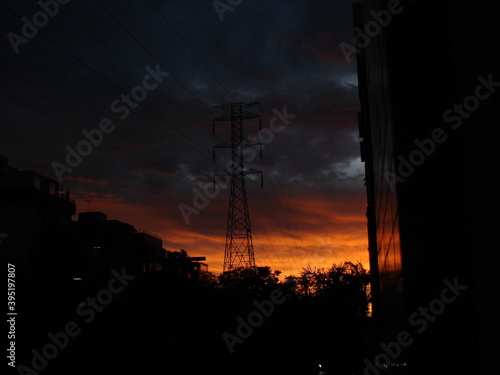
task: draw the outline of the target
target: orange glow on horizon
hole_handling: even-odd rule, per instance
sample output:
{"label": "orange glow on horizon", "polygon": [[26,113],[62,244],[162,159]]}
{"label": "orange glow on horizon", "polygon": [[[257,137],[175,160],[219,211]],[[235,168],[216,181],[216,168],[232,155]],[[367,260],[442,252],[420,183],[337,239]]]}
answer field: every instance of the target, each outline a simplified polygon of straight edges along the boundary
{"label": "orange glow on horizon", "polygon": [[[353,195],[346,198],[335,200],[322,198],[318,196],[303,196],[294,201],[293,220],[286,226],[277,223],[273,216],[265,212],[251,211],[253,242],[257,266],[270,266],[272,270],[282,270],[282,276],[299,275],[305,267],[318,268],[328,268],[334,263],[340,263],[346,261],[361,262],[365,268],[369,270],[367,243],[365,208],[364,196]],[[131,224],[138,230],[146,230],[160,235],[163,240],[163,247],[170,251],[186,250],[190,256],[206,256],[210,271],[216,274],[222,272],[224,255],[226,218],[225,207],[216,206],[219,212],[203,211],[188,225],[184,223],[178,211],[165,212],[161,205],[151,206],[128,202],[113,194],[97,197],[91,192],[80,192],[75,195],[78,212],[99,211],[107,214],[109,220],[118,220]],[[220,227],[214,222],[214,217],[221,223]],[[259,211],[264,211],[264,207],[259,207]]]}

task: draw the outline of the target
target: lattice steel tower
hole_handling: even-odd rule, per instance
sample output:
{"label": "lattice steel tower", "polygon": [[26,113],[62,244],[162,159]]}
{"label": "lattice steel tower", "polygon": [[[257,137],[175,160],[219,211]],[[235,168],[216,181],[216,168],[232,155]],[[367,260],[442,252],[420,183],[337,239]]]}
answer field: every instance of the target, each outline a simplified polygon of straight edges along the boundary
{"label": "lattice steel tower", "polygon": [[261,128],[260,116],[247,110],[259,104],[259,102],[240,102],[220,105],[213,107],[226,112],[214,120],[213,127],[215,134],[215,121],[231,121],[231,138],[214,147],[214,162],[215,160],[215,148],[230,148],[232,152],[231,162],[227,165],[225,170],[217,173],[217,175],[226,175],[231,177],[230,194],[223,270],[228,271],[241,267],[246,268],[255,267],[255,261],[245,182],[245,176],[249,174],[261,173],[261,185],[262,183],[262,172],[255,169],[244,166],[244,158],[253,154],[243,152],[247,148],[254,148],[254,152],[259,148],[262,157],[262,148],[260,143],[248,140],[243,135],[243,121],[248,119],[259,118],[259,128]]}

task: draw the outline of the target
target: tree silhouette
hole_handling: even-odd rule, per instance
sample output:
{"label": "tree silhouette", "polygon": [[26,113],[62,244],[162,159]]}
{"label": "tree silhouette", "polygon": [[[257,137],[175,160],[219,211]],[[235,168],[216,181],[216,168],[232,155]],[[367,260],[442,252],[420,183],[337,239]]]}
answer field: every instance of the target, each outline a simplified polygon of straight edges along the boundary
{"label": "tree silhouette", "polygon": [[239,268],[224,272],[218,277],[220,285],[225,288],[253,291],[265,291],[276,287],[279,281],[278,277],[281,271],[274,271],[274,273],[268,265],[263,267]]}
{"label": "tree silhouette", "polygon": [[368,291],[368,287],[370,280],[369,272],[365,270],[361,263],[354,263],[349,261],[338,264],[333,264],[331,268],[314,270],[309,267],[301,273],[300,292],[304,296],[312,298],[322,304],[330,304],[334,305],[341,311],[350,314],[366,316],[368,312],[370,299]]}

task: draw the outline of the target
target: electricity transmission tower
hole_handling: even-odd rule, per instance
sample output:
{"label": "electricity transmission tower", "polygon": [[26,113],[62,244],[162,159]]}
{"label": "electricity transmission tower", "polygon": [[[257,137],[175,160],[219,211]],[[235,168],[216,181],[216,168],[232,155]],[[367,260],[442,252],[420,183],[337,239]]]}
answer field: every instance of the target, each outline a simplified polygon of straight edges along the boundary
{"label": "electricity transmission tower", "polygon": [[223,270],[228,271],[239,268],[248,268],[255,267],[255,261],[245,182],[245,175],[261,173],[261,185],[262,183],[262,172],[255,169],[244,166],[244,157],[252,154],[245,153],[245,148],[253,148],[255,152],[260,145],[260,154],[262,158],[262,151],[261,144],[244,138],[243,133],[243,122],[248,119],[259,118],[259,128],[261,128],[260,116],[247,110],[259,104],[259,102],[238,102],[219,105],[213,108],[225,111],[222,115],[213,120],[213,130],[215,135],[215,121],[231,121],[231,137],[218,145],[214,147],[214,162],[215,160],[215,148],[231,148],[231,161],[224,171],[218,172],[217,175],[231,176],[230,194]]}

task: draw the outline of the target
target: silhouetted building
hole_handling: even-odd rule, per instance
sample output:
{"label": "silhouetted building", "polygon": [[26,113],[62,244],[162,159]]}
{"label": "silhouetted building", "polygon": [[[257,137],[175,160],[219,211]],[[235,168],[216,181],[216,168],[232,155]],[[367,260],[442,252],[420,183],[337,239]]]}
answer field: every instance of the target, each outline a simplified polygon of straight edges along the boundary
{"label": "silhouetted building", "polygon": [[208,265],[205,263],[199,262],[201,261],[205,261],[207,257],[188,257],[189,264],[188,269],[188,276],[189,278],[198,279],[201,274],[208,272]]}
{"label": "silhouetted building", "polygon": [[206,260],[206,257],[189,257],[186,251],[182,249],[179,251],[166,251],[163,263],[163,271],[169,278],[177,280],[198,280],[202,274],[208,272],[208,265],[200,262]]}
{"label": "silhouetted building", "polygon": [[115,220],[108,220],[106,214],[99,212],[86,212],[78,214],[78,222],[74,222],[76,235],[76,250],[74,261],[75,276],[88,280],[106,278],[113,269],[119,270],[125,266],[127,273],[134,275],[159,271],[164,254],[162,247],[162,239],[153,233],[138,232],[132,225]]}
{"label": "silhouetted building", "polygon": [[7,237],[2,241],[2,252],[7,255],[8,259],[16,264],[18,275],[34,279],[43,274],[45,279],[52,278],[68,273],[69,260],[68,256],[70,239],[71,216],[75,214],[75,202],[69,198],[69,192],[59,193],[59,182],[31,171],[20,171],[15,168],[8,166],[8,160],[0,155],[0,233],[4,233]]}
{"label": "silhouetted building", "polygon": [[100,212],[92,212],[80,213],[78,223],[71,220],[76,211],[75,201],[69,198],[69,192],[59,193],[59,182],[31,171],[20,171],[8,165],[6,157],[0,157],[0,246],[6,259],[16,264],[17,275],[38,283],[45,281],[70,280],[74,277],[89,279],[107,279],[111,270],[125,267],[130,274],[148,273],[160,271],[165,255],[160,236],[144,231],[137,231],[132,225],[113,220],[107,220],[107,216]]}
{"label": "silhouetted building", "polygon": [[[500,65],[494,45],[498,44],[498,1],[367,1],[354,5],[354,16],[361,109],[359,117],[362,159],[366,168],[367,210],[370,262],[374,281],[372,287],[377,338],[370,361],[378,360],[379,367],[367,369],[367,373],[441,374],[446,373],[490,373],[494,356],[488,333],[493,325],[493,271],[485,265],[490,261],[498,224],[498,190],[492,183],[494,174],[498,176],[497,137],[500,90]],[[394,344],[392,355],[378,344],[398,342],[398,336],[402,341],[400,354]],[[384,361],[391,369],[382,370]]]}

